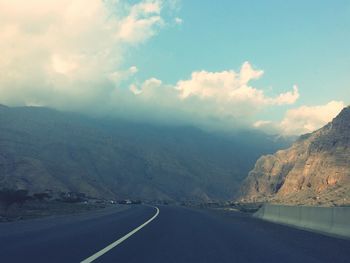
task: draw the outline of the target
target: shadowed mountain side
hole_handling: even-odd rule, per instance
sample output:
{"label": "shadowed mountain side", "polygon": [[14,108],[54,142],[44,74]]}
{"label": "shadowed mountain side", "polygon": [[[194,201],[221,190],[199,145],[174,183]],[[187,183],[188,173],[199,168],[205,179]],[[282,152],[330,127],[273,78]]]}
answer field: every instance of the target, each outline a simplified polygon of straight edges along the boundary
{"label": "shadowed mountain side", "polygon": [[0,110],[0,187],[27,189],[33,193],[47,189],[55,191],[70,191],[83,192],[93,196],[98,196],[124,198],[193,200],[224,199],[232,198],[239,185],[260,155],[272,152],[288,145],[287,141],[256,132],[241,132],[230,136],[210,133],[191,127],[160,126],[148,124],[140,124],[117,120],[96,119],[72,113],[65,113],[45,108],[35,107],[26,107],[12,108],[1,105]]}

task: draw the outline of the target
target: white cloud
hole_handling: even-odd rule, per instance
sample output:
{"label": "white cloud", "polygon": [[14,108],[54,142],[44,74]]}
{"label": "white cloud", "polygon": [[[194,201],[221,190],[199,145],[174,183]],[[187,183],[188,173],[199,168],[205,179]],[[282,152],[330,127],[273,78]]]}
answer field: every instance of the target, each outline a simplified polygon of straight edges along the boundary
{"label": "white cloud", "polygon": [[162,81],[155,78],[152,78],[147,80],[140,86],[142,87],[138,88],[137,85],[133,84],[130,85],[130,90],[136,95],[144,94],[142,95],[145,96],[153,96],[158,97],[157,90],[155,90],[162,86]]}
{"label": "white cloud", "polygon": [[271,99],[271,103],[277,105],[290,105],[295,103],[298,99],[300,95],[298,89],[298,88],[295,84],[293,87],[293,91],[291,91],[284,93],[280,94],[278,97]]}
{"label": "white cloud", "polygon": [[346,106],[344,102],[340,101],[331,101],[323,105],[311,106],[304,105],[294,109],[287,110],[282,120],[278,122],[276,121],[262,120],[256,121],[253,125],[254,128],[262,130],[268,133],[276,133],[288,136],[292,136],[304,134],[312,132],[322,127],[328,123],[339,114],[342,109]]}
{"label": "white cloud", "polygon": [[183,23],[183,19],[182,19],[178,17],[177,16],[174,20],[177,25],[181,25]]}
{"label": "white cloud", "polygon": [[133,66],[126,70],[121,70],[110,73],[108,77],[115,85],[119,85],[122,81],[129,79],[133,76],[138,72],[138,68],[135,66]]}
{"label": "white cloud", "polygon": [[33,0],[29,1],[11,0],[0,0],[0,48],[2,52],[0,59],[0,102],[11,105],[44,105],[61,108],[73,108],[90,107],[109,96],[120,82],[134,75],[137,70],[136,66],[126,70],[121,66],[129,46],[141,43],[155,35],[164,20],[161,16],[162,4],[161,0],[140,0],[137,4],[129,5],[126,1],[106,0]]}
{"label": "white cloud", "polygon": [[196,96],[203,99],[212,99],[222,103],[236,105],[243,104],[248,105],[254,108],[269,105],[276,105],[293,104],[298,99],[299,95],[297,87],[295,86],[293,91],[280,94],[276,97],[269,97],[265,95],[263,90],[255,88],[249,85],[250,81],[258,79],[263,75],[263,71],[254,69],[249,62],[244,62],[239,72],[232,71],[213,72],[201,71],[192,73],[191,79],[187,80],[178,81],[176,88],[180,93],[180,98],[185,99],[192,96]]}
{"label": "white cloud", "polygon": [[137,43],[142,42],[153,36],[156,32],[156,29],[165,23],[160,15],[161,9],[161,1],[152,1],[142,2],[131,7],[129,15],[122,19],[118,24],[118,29],[117,36],[124,41],[130,43]]}
{"label": "white cloud", "polygon": [[250,81],[258,79],[263,75],[263,71],[254,69],[248,62],[244,62],[239,72],[232,70],[218,72],[198,71],[192,73],[189,79],[179,81],[173,85],[165,85],[159,80],[152,78],[139,85],[134,84],[129,87],[133,94],[137,95],[135,98],[142,113],[149,112],[156,107],[163,115],[157,113],[157,119],[169,119],[168,113],[171,112],[173,118],[189,124],[194,124],[198,126],[222,129],[230,129],[245,126],[250,126],[254,116],[262,109],[268,107],[294,103],[299,95],[297,89],[271,97],[265,95],[263,90],[251,86]]}
{"label": "white cloud", "polygon": [[272,121],[260,120],[255,122],[254,121],[253,127],[258,128],[264,127],[272,124]]}
{"label": "white cloud", "polygon": [[77,62],[78,59],[73,57],[64,57],[61,55],[57,54],[53,54],[51,59],[52,65],[53,70],[57,73],[65,75],[69,75],[70,72],[74,72],[79,66]]}
{"label": "white cloud", "polygon": [[293,109],[287,111],[284,118],[279,125],[283,133],[287,135],[299,135],[304,133],[308,133],[316,130],[320,128],[332,120],[345,106],[344,102],[340,101],[331,101],[325,105],[311,106],[303,106]]}

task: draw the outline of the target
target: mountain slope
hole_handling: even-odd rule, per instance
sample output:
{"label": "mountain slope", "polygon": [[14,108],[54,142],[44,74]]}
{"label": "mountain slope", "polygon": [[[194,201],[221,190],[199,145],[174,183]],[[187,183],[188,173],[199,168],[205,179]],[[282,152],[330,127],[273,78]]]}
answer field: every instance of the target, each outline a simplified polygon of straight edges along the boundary
{"label": "mountain slope", "polygon": [[48,189],[55,191],[71,191],[84,192],[90,195],[123,198],[193,200],[230,199],[237,190],[239,185],[260,154],[272,152],[287,144],[283,141],[276,141],[271,137],[255,132],[244,132],[229,136],[205,132],[191,127],[164,127],[155,125],[132,123],[124,121],[95,119],[77,114],[60,112],[46,108],[30,107],[13,108],[0,106],[0,187],[21,188],[36,192]]}
{"label": "mountain slope", "polygon": [[262,156],[256,163],[254,168],[242,185],[240,199],[243,201],[269,201],[281,203],[298,204],[323,204],[327,205],[346,204],[350,204],[350,107],[347,107],[331,122],[322,128],[310,134],[302,136],[288,149],[279,151],[275,154]]}

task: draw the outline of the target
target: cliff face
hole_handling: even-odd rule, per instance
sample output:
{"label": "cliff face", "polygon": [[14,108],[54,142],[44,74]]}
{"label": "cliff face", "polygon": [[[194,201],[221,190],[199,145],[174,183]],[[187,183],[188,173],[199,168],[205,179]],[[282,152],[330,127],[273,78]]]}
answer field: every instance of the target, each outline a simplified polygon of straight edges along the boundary
{"label": "cliff face", "polygon": [[249,174],[247,178],[242,185],[241,189],[240,200],[249,202],[256,201],[266,201],[278,203],[295,204],[324,205],[329,205],[350,204],[350,107],[347,107],[331,122],[322,128],[310,134],[301,136],[289,149],[279,151],[273,155],[266,155],[261,157],[256,163],[254,168]]}

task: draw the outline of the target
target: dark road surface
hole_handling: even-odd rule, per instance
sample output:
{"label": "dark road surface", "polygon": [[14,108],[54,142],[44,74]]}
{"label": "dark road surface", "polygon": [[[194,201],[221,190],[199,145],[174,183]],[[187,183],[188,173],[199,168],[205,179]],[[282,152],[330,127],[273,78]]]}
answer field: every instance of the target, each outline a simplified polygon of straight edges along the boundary
{"label": "dark road surface", "polygon": [[[120,262],[124,263],[133,262],[159,262],[163,263],[180,262],[212,262],[216,263],[227,262],[338,262],[350,262],[350,241],[325,236],[262,221],[240,213],[193,209],[171,206],[159,206],[160,214],[153,221],[119,245],[100,257],[95,262]],[[140,205],[127,207],[125,209],[98,213],[92,216],[69,216],[0,224],[0,262],[46,262],[80,262],[117,240],[145,222],[155,214],[156,208]]]}

